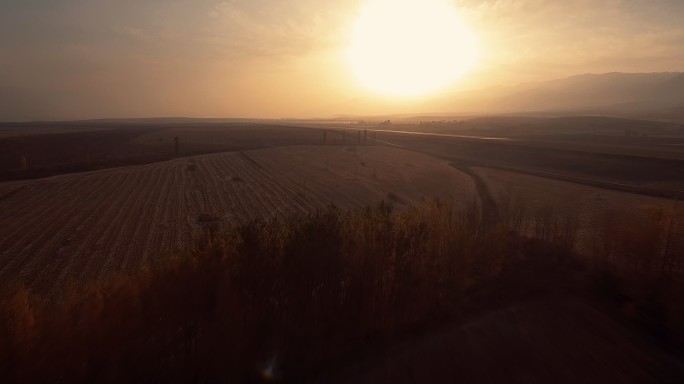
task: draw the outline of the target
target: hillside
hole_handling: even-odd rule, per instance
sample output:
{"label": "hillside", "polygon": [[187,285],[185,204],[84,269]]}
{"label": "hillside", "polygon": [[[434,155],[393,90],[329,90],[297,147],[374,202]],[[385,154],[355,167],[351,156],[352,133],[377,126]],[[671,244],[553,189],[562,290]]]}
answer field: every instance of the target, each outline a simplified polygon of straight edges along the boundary
{"label": "hillside", "polygon": [[171,254],[201,241],[209,229],[234,226],[255,219],[283,218],[314,211],[333,204],[346,209],[360,208],[387,198],[399,207],[437,198],[464,204],[475,198],[472,180],[443,161],[415,153],[384,147],[298,146],[190,157],[153,164],[58,176],[37,180],[0,183],[0,208],[4,219],[0,221],[0,278],[6,286],[21,284],[41,292],[51,292],[77,281],[87,281],[115,272],[131,272],[160,254]]}

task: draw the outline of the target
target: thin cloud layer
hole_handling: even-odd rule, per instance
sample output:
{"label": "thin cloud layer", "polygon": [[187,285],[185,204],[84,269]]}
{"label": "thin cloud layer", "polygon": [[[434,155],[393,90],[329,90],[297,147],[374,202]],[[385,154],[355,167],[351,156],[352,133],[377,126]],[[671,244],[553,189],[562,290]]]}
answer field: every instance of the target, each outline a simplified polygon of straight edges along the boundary
{"label": "thin cloud layer", "polygon": [[[364,0],[335,1],[313,0],[209,0],[147,1],[28,0],[0,3],[0,100],[0,120],[69,119],[100,117],[167,116],[239,116],[272,117],[307,115],[364,95],[344,63],[343,53],[349,37],[349,28]],[[451,89],[474,88],[567,76],[578,73],[620,71],[671,71],[684,69],[684,2],[676,0],[559,0],[452,0],[480,38],[482,58],[477,70]]]}

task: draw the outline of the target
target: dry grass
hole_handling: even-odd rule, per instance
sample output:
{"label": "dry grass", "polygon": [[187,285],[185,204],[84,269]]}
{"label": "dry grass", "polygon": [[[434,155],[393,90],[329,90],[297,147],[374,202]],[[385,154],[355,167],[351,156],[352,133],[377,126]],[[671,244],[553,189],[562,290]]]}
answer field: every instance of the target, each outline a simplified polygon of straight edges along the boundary
{"label": "dry grass", "polygon": [[33,381],[144,381],[245,380],[267,374],[265,365],[274,360],[273,374],[284,374],[291,380],[314,375],[326,365],[348,355],[352,350],[444,321],[456,310],[458,301],[466,290],[496,275],[505,262],[507,235],[498,232],[485,235],[479,232],[477,215],[460,215],[450,206],[436,202],[422,208],[396,214],[388,203],[356,213],[346,213],[332,207],[291,221],[254,222],[229,233],[210,237],[205,248],[181,255],[165,263],[151,266],[131,277],[116,277],[64,295],[58,303],[41,301],[23,289],[4,300],[0,328],[0,353],[3,377]]}
{"label": "dry grass", "polygon": [[[684,342],[684,207],[678,202],[659,199],[650,199],[653,203],[646,205],[648,197],[639,204],[628,204],[629,200],[612,200],[601,205],[596,202],[587,204],[577,197],[563,199],[556,196],[554,206],[549,203],[554,197],[548,198],[546,204],[535,198],[533,206],[523,195],[503,192],[499,196],[498,201],[501,220],[500,224],[509,230],[559,247],[572,252],[594,273],[596,293],[606,299],[624,315],[644,326],[651,333],[662,341],[671,342]],[[619,197],[620,193],[606,192]]]}
{"label": "dry grass", "polygon": [[[276,220],[246,224],[228,233],[208,233],[206,246],[144,269],[132,276],[119,276],[65,293],[57,302],[45,302],[22,290],[4,296],[0,321],[0,373],[8,382],[256,382],[280,377],[294,383],[310,379],[349,361],[356,352],[449,322],[457,315],[464,294],[493,280],[503,269],[531,254],[552,257],[569,251],[572,223],[557,223],[544,214],[533,219],[543,242],[531,242],[512,234],[506,220],[484,231],[477,204],[458,210],[449,205],[435,202],[419,208],[396,213],[388,203],[352,213],[332,207],[285,222]],[[603,271],[596,283],[602,293],[615,292],[632,299],[625,308],[633,308],[647,321],[675,335],[680,330],[683,306],[680,298],[682,242],[665,230],[682,224],[681,217],[652,217],[666,227],[647,230],[653,222],[643,222],[643,226],[631,227],[624,219],[625,229],[608,220],[597,238],[597,249],[608,253],[594,256],[596,270]]]}

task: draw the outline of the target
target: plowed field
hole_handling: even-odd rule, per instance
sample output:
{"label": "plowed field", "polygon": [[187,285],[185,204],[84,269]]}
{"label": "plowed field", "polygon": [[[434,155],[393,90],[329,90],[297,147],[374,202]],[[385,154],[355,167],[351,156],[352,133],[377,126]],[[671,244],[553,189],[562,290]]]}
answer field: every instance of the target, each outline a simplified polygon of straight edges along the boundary
{"label": "plowed field", "polygon": [[474,185],[470,178],[441,160],[407,151],[383,147],[300,146],[196,156],[153,164],[58,176],[37,180],[0,183],[0,282],[5,286],[22,284],[38,292],[51,293],[70,283],[98,279],[110,273],[132,271],[148,261],[191,247],[203,238],[206,224],[228,226],[250,219],[284,216],[313,211],[333,203],[342,208],[359,208],[386,199],[399,207],[437,197],[460,204],[475,200]]}

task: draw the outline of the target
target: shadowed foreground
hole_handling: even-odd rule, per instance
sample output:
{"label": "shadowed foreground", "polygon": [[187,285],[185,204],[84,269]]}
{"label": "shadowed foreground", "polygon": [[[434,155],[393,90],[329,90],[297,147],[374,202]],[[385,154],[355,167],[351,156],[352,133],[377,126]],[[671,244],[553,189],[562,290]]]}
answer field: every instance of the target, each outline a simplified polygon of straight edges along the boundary
{"label": "shadowed foreground", "polygon": [[[684,375],[681,363],[682,319],[682,286],[677,262],[660,271],[635,263],[629,278],[611,264],[582,261],[558,240],[569,236],[546,236],[553,241],[524,238],[509,231],[504,225],[485,222],[475,204],[460,210],[438,202],[397,214],[388,204],[349,214],[334,208],[287,221],[253,222],[225,234],[208,226],[204,246],[129,275],[114,276],[46,300],[26,290],[6,292],[0,306],[0,374],[6,382],[238,382],[618,382],[680,382]],[[656,255],[648,256],[656,266]]]}
{"label": "shadowed foreground", "polygon": [[[508,271],[488,289],[464,301],[463,306],[467,313],[460,324],[404,343],[382,357],[369,360],[352,369],[341,382],[356,383],[560,383],[679,383],[684,377],[684,367],[680,352],[659,335],[637,326],[609,310],[610,304],[597,299],[596,286],[587,286],[595,283],[586,272],[574,268],[541,266],[535,265],[518,266]],[[484,302],[488,308],[469,307],[469,301],[481,306]],[[547,273],[546,277],[539,279],[539,273]]]}

